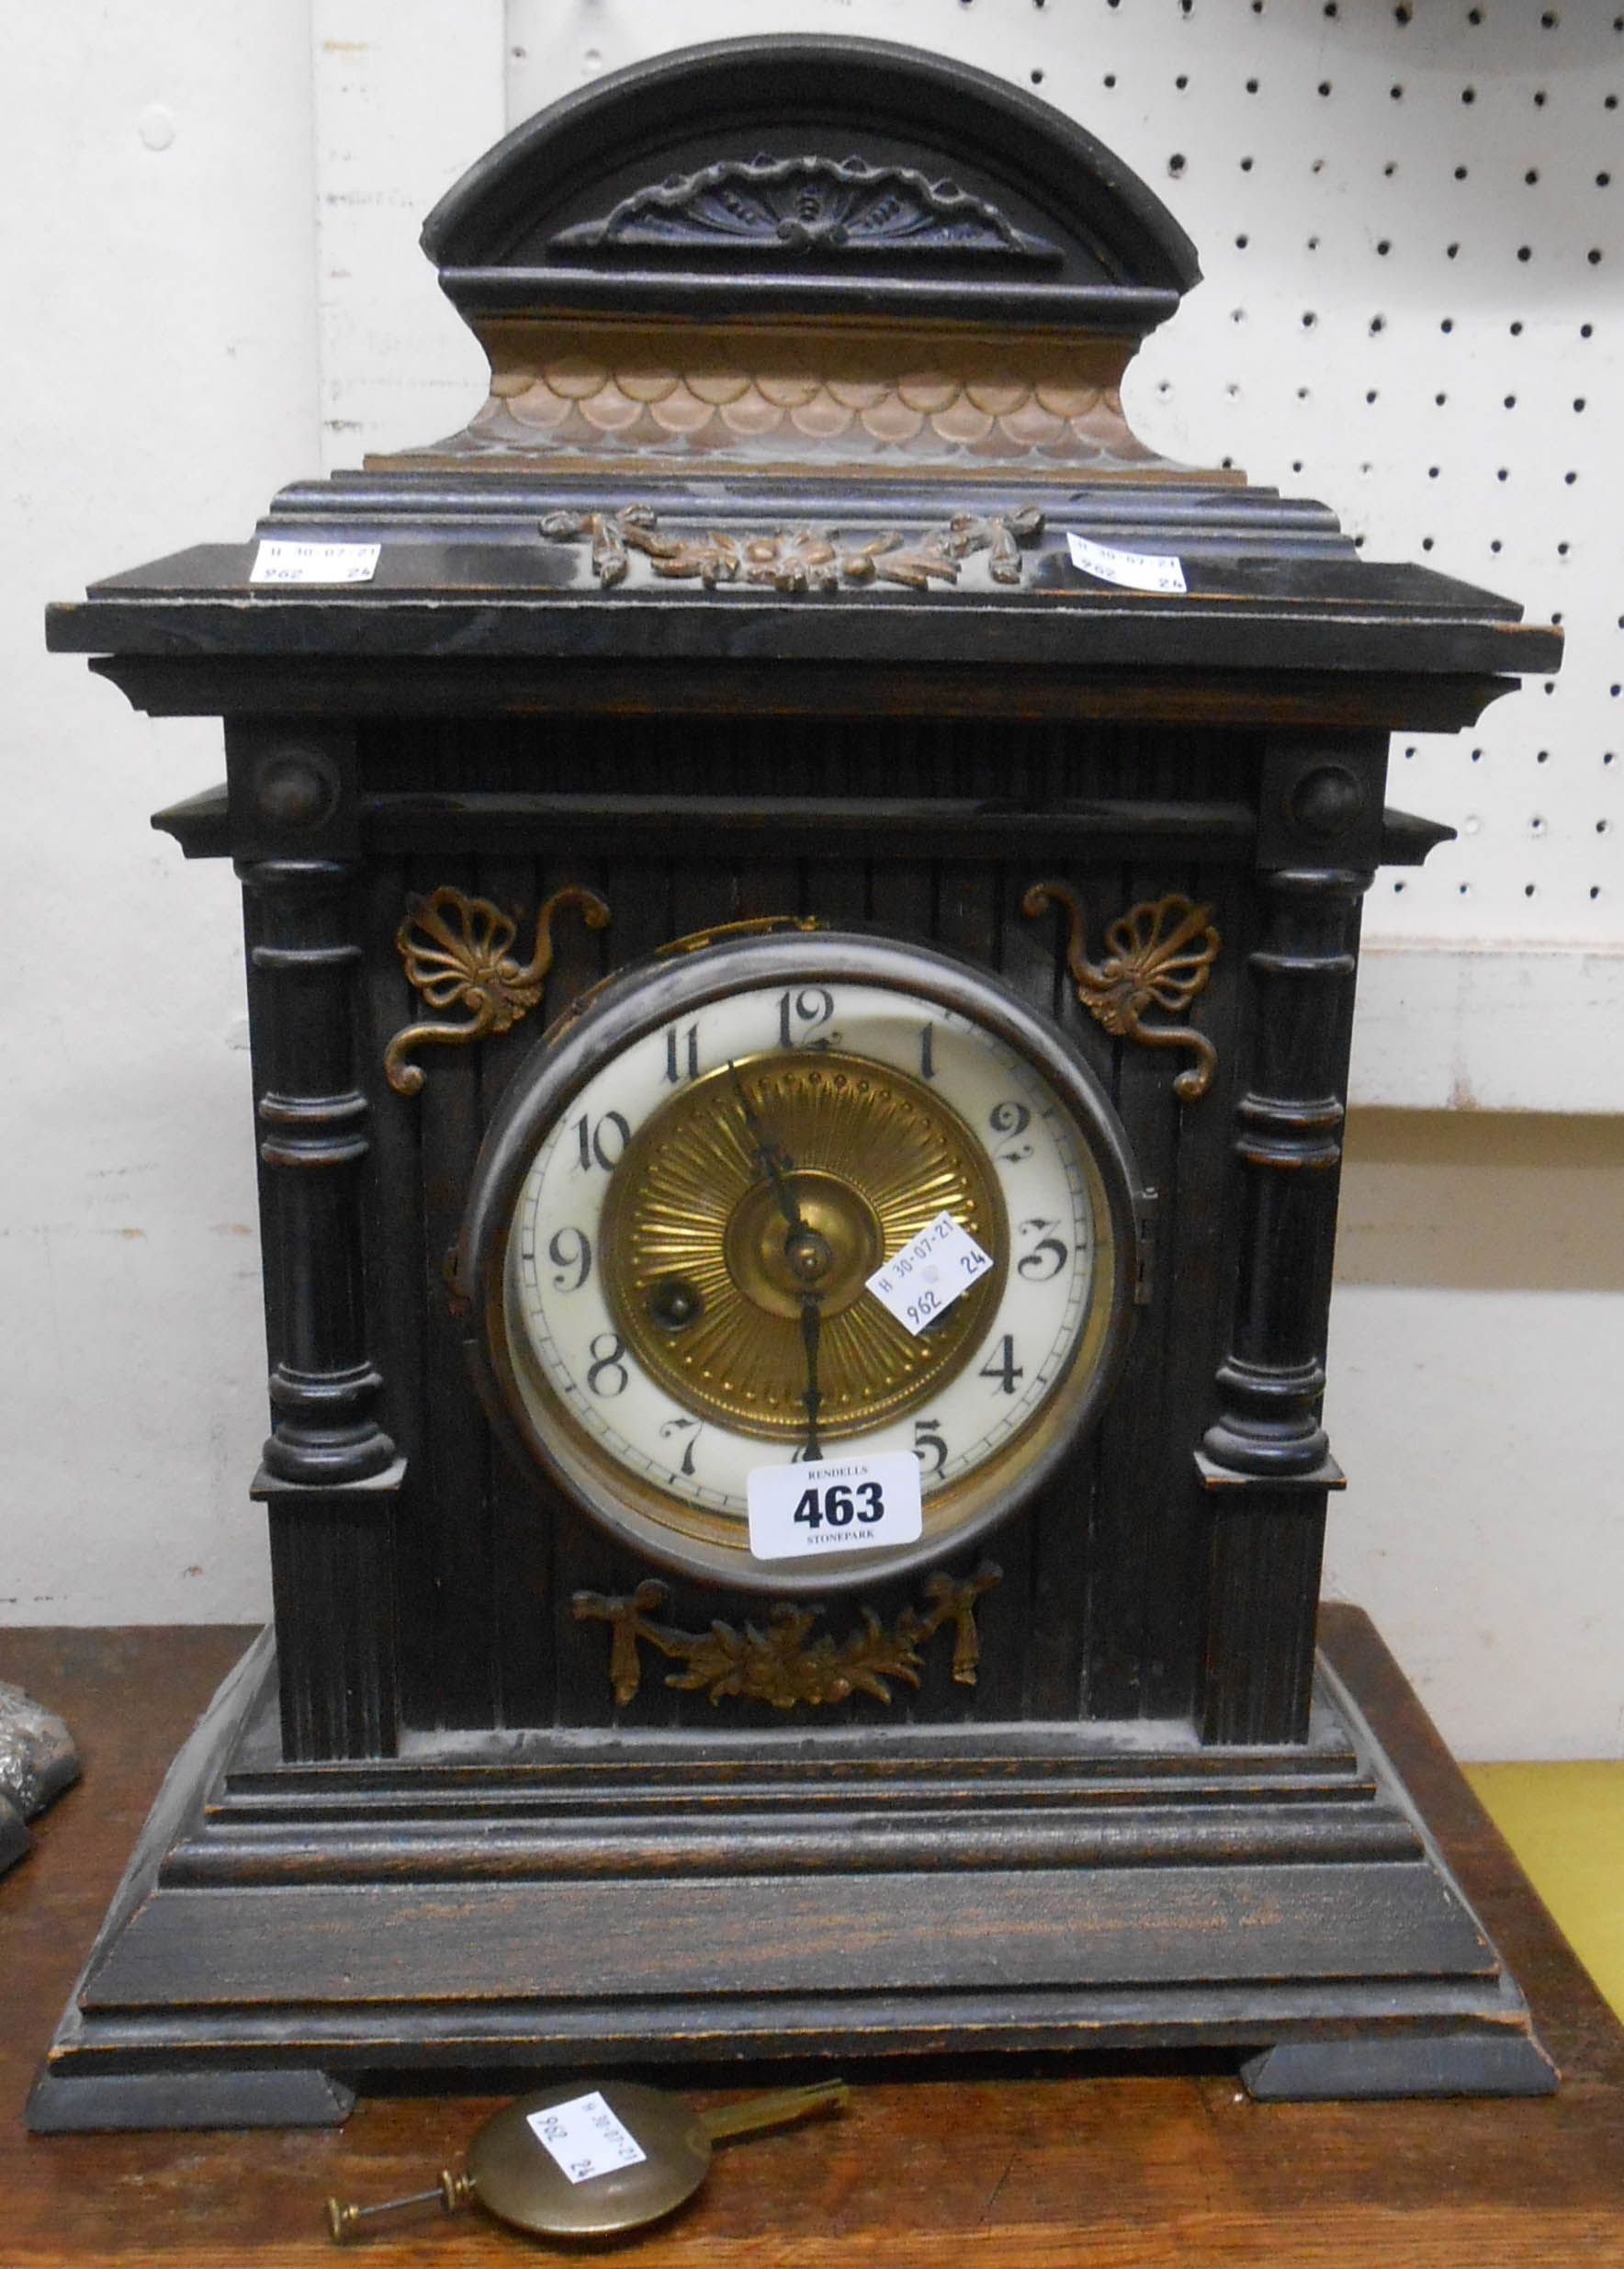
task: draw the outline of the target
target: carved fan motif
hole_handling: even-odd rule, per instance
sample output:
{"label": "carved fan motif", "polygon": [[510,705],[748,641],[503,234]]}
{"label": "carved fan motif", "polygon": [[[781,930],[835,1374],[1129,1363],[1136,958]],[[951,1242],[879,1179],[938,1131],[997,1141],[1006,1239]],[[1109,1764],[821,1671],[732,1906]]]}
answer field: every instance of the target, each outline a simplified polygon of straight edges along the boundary
{"label": "carved fan motif", "polygon": [[875,168],[855,154],[840,162],[819,157],[776,159],[764,154],[749,161],[723,161],[690,176],[674,175],[623,199],[606,217],[566,229],[552,241],[555,250],[586,250],[610,243],[694,246],[718,243],[774,249],[855,251],[907,248],[937,253],[993,253],[1052,265],[1062,258],[1058,247],[1017,229],[998,209],[946,180],[931,183],[922,173],[899,167]]}

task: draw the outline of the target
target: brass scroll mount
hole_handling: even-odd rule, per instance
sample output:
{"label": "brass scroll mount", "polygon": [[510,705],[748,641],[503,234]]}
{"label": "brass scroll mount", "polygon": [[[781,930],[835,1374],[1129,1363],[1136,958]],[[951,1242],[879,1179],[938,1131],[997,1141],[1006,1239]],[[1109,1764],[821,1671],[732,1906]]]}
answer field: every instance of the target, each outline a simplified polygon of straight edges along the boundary
{"label": "brass scroll mount", "polygon": [[1109,924],[1105,931],[1106,958],[1099,965],[1088,959],[1086,919],[1077,895],[1064,884],[1049,880],[1032,885],[1021,899],[1023,914],[1033,919],[1053,904],[1070,920],[1066,960],[1079,1000],[1109,1033],[1145,1045],[1188,1048],[1197,1059],[1174,1078],[1174,1091],[1183,1101],[1196,1101],[1209,1090],[1216,1067],[1216,1052],[1210,1039],[1187,1025],[1145,1023],[1144,1017],[1152,1007],[1177,1017],[1205,987],[1223,940],[1211,921],[1211,909],[1175,893],[1140,903]]}
{"label": "brass scroll mount", "polygon": [[918,1688],[924,1643],[950,1622],[954,1633],[952,1676],[957,1684],[975,1685],[980,1651],[975,1612],[977,1598],[1001,1580],[1001,1569],[986,1560],[964,1580],[937,1571],[924,1584],[925,1607],[904,1607],[888,1631],[871,1609],[863,1608],[862,1624],[838,1642],[827,1633],[808,1637],[820,1611],[780,1602],[772,1609],[766,1630],[714,1621],[705,1632],[689,1632],[654,1620],[671,1595],[659,1579],[644,1579],[631,1596],[614,1597],[578,1592],[572,1601],[575,1619],[607,1621],[612,1629],[610,1673],[617,1703],[625,1707],[637,1695],[641,1677],[640,1642],[682,1665],[664,1680],[673,1689],[706,1692],[713,1706],[725,1697],[766,1702],[781,1710],[839,1703],[860,1690],[886,1704],[892,1700],[891,1679]]}
{"label": "brass scroll mount", "polygon": [[602,588],[610,590],[626,581],[632,551],[647,556],[654,575],[666,580],[698,580],[709,590],[722,583],[766,584],[781,593],[828,592],[887,582],[924,591],[933,581],[956,584],[964,559],[986,550],[992,581],[1010,586],[1022,581],[1021,548],[1042,540],[1044,514],[1032,507],[987,514],[962,511],[943,525],[907,535],[893,529],[863,536],[812,526],[679,534],[661,529],[652,507],[633,502],[622,507],[548,514],[539,524],[541,534],[556,541],[591,539],[592,569]]}
{"label": "brass scroll mount", "polygon": [[517,922],[488,899],[468,897],[449,885],[412,901],[394,940],[410,982],[434,1009],[465,1008],[472,1012],[467,1023],[418,1022],[395,1033],[383,1057],[389,1085],[406,1097],[419,1093],[426,1077],[422,1067],[406,1060],[408,1052],[423,1044],[467,1045],[491,1033],[503,1033],[537,1004],[555,954],[550,932],[554,916],[565,906],[578,906],[588,929],[602,930],[611,920],[608,906],[593,892],[573,884],[557,889],[538,909],[532,959],[521,965],[510,953],[517,937]]}

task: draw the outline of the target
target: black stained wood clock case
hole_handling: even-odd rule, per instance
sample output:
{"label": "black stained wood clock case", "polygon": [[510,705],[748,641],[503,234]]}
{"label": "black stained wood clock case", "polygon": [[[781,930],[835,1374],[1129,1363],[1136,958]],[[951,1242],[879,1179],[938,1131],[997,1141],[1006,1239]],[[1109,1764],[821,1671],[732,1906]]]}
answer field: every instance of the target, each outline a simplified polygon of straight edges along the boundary
{"label": "black stained wood clock case", "polygon": [[[52,609],[49,631],[152,714],[223,717],[227,785],[158,818],[189,856],[231,856],[243,880],[273,1417],[254,1491],[270,1521],[276,1616],[177,1762],[34,2091],[37,2127],[333,2121],[368,2072],[977,2047],[1231,2046],[1257,2094],[1539,2091],[1555,2083],[1517,1992],[1313,1637],[1331,1456],[1319,1415],[1360,897],[1378,864],[1417,862],[1447,830],[1382,807],[1388,733],[1460,728],[1560,649],[1508,603],[1424,570],[1364,562],[1326,508],[1158,458],[1123,420],[1122,371],[1199,274],[1180,229],[1108,151],[1042,103],[973,70],[878,43],[777,37],[689,51],[594,84],[511,134],[429,216],[423,242],[491,361],[491,395],[463,433],[279,495],[252,544],[192,548]],[[981,1270],[918,1331],[870,1281],[945,1214]],[[752,1552],[750,1474],[801,1465],[800,1552]],[[821,1485],[840,1461],[919,1483],[919,1534],[888,1543],[864,1495]]]}

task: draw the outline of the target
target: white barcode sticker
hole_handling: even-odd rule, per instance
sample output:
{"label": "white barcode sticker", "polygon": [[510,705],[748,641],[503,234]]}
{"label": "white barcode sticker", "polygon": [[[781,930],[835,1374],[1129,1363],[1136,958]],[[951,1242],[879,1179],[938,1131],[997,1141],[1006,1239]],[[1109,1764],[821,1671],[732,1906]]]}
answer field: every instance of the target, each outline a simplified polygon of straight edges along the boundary
{"label": "white barcode sticker", "polygon": [[1073,565],[1086,574],[1119,586],[1142,591],[1170,593],[1185,593],[1187,586],[1180,559],[1177,556],[1143,554],[1100,545],[1068,531],[1066,539]]}
{"label": "white barcode sticker", "polygon": [[370,581],[374,577],[380,559],[381,545],[347,542],[316,543],[288,539],[262,539],[248,578],[251,584],[338,584]]}
{"label": "white barcode sticker", "polygon": [[944,1211],[866,1281],[866,1289],[916,1338],[932,1324],[968,1286],[993,1266],[990,1256]]}
{"label": "white barcode sticker", "polygon": [[912,1453],[903,1452],[852,1459],[786,1463],[753,1468],[747,1475],[750,1552],[757,1560],[840,1556],[852,1551],[917,1541],[922,1534],[920,1464]]}
{"label": "white barcode sticker", "polygon": [[602,2094],[596,2091],[528,2115],[526,2123],[571,2184],[579,2184],[645,2161],[647,2154],[609,2106]]}

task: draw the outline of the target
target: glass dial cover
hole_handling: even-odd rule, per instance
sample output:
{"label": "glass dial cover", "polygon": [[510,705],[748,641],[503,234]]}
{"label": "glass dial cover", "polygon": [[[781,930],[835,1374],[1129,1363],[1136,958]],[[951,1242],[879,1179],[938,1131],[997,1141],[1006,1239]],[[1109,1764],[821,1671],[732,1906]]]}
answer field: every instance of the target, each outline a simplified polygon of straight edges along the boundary
{"label": "glass dial cover", "polygon": [[[531,1058],[510,1088],[482,1152],[457,1266],[480,1321],[475,1369],[509,1435],[610,1530],[665,1566],[750,1589],[829,1591],[924,1562],[981,1532],[1030,1494],[1104,1402],[1129,1329],[1136,1183],[1120,1126],[1098,1081],[1056,1029],[997,981],[942,954],[854,933],[790,931],[726,941],[626,970]],[[747,1480],[762,1464],[903,1451],[918,1460],[924,1502],[922,1540],[835,1564],[755,1561],[749,1549]],[[867,1280],[943,1213],[974,1238],[992,1265],[917,1334],[886,1310]]]}

